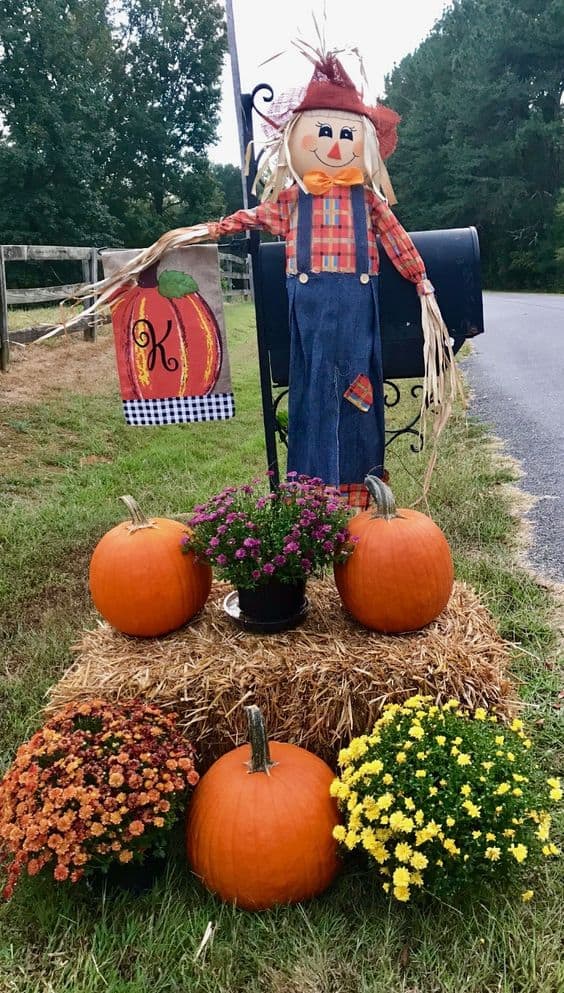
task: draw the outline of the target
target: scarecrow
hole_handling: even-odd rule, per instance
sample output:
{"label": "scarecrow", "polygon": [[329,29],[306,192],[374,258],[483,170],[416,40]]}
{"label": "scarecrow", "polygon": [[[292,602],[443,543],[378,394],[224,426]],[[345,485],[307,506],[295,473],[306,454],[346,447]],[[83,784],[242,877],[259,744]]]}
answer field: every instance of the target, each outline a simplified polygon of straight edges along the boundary
{"label": "scarecrow", "polygon": [[[389,207],[395,198],[384,162],[396,147],[399,115],[383,105],[368,106],[334,53],[317,54],[313,75],[301,99],[283,98],[266,120],[271,138],[256,179],[267,179],[259,207],[241,211],[208,226],[214,238],[258,227],[286,241],[286,266],[290,327],[288,470],[302,472],[339,487],[352,506],[365,507],[369,502],[364,480],[368,473],[384,478],[384,397],[378,299],[379,262],[376,236],[400,274],[411,282],[422,299],[434,295],[418,250]],[[453,359],[448,333],[435,306],[422,302],[428,337],[443,346],[438,372]],[[434,389],[434,402],[444,399]]]}
{"label": "scarecrow", "polygon": [[[291,338],[288,411],[288,470],[313,476],[340,488],[351,506],[366,507],[369,497],[363,481],[368,474],[384,477],[384,398],[378,299],[379,258],[376,237],[400,274],[412,283],[421,300],[426,372],[422,405],[424,421],[432,414],[435,439],[448,416],[457,388],[457,374],[450,340],[419,253],[389,206],[396,202],[384,161],[396,148],[399,115],[383,105],[368,106],[334,52],[315,52],[313,76],[304,91],[294,91],[278,101],[267,120],[269,139],[259,164],[256,185],[263,187],[259,205],[216,221],[170,232],[99,287],[110,293],[121,281],[131,281],[170,249],[251,229],[262,229],[286,241],[286,268]],[[428,480],[435,456],[433,452],[427,474]]]}

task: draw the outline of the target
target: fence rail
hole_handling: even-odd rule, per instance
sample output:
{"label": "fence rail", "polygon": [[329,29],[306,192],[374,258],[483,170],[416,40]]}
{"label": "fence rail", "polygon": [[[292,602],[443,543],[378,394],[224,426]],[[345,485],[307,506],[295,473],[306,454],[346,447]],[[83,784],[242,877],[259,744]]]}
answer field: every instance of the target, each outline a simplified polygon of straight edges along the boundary
{"label": "fence rail", "polygon": [[[40,337],[49,327],[45,325],[32,327],[8,333],[8,305],[26,305],[40,303],[49,303],[71,298],[86,285],[96,282],[98,278],[99,253],[96,247],[62,246],[14,245],[0,245],[0,371],[8,371],[10,342],[29,343]],[[83,283],[21,289],[7,289],[5,262],[47,261],[69,261],[82,261]],[[220,270],[223,296],[228,303],[235,299],[247,300],[252,296],[248,259],[220,249]],[[95,340],[98,318],[94,317],[81,322],[73,330],[82,330],[85,340]],[[85,310],[93,301],[89,298],[82,303]]]}
{"label": "fence rail", "polygon": [[3,245],[5,261],[33,261],[56,260],[86,260],[90,258],[93,251],[98,251],[89,247],[84,247],[21,245]]}
{"label": "fence rail", "polygon": [[81,289],[84,283],[69,284],[18,290],[6,290],[6,300],[8,305],[25,305],[35,303],[48,302],[60,300],[72,297]]}

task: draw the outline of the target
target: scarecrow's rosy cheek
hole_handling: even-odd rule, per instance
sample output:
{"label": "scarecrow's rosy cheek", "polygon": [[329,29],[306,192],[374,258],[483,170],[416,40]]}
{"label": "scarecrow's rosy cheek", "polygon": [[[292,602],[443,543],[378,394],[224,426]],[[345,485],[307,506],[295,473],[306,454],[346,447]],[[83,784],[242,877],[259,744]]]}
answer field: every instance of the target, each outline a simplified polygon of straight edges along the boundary
{"label": "scarecrow's rosy cheek", "polygon": [[361,156],[363,152],[363,144],[364,144],[362,140],[358,140],[353,143],[352,148],[353,154],[357,157]]}
{"label": "scarecrow's rosy cheek", "polygon": [[317,147],[317,137],[312,134],[305,134],[302,139],[302,148],[307,151],[314,151]]}

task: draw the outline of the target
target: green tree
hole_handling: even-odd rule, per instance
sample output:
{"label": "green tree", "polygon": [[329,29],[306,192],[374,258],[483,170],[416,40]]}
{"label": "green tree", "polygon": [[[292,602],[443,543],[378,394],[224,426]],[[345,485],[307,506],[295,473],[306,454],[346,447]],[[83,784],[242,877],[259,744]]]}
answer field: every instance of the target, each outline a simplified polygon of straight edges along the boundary
{"label": "green tree", "polygon": [[564,185],[560,191],[556,207],[556,216],[555,231],[556,237],[555,241],[556,245],[556,255],[558,270],[562,277],[562,284],[564,287]]}
{"label": "green tree", "polygon": [[554,288],[557,284],[556,204],[562,181],[563,143],[561,100],[564,87],[564,6],[560,0],[550,0],[542,6],[532,0],[457,0],[416,52],[402,61],[387,80],[387,99],[402,115],[399,148],[389,165],[401,205],[401,217],[411,228],[477,225],[480,234],[485,282],[490,286]]}
{"label": "green tree", "polygon": [[222,214],[229,215],[243,208],[242,176],[240,167],[228,163],[226,164],[216,164],[212,165],[212,173],[223,194],[223,203]]}
{"label": "green tree", "polygon": [[115,227],[104,199],[104,138],[108,123],[106,100],[112,44],[104,0],[0,0],[0,227],[3,241],[31,243],[103,244],[114,236]]}
{"label": "green tree", "polygon": [[112,214],[121,220],[123,240],[129,244],[150,241],[176,223],[188,224],[211,217],[222,208],[220,191],[211,171],[205,152],[216,136],[220,95],[220,75],[226,46],[223,5],[209,0],[118,0],[116,12],[118,46],[113,78],[112,123],[112,148],[108,169],[108,195]]}

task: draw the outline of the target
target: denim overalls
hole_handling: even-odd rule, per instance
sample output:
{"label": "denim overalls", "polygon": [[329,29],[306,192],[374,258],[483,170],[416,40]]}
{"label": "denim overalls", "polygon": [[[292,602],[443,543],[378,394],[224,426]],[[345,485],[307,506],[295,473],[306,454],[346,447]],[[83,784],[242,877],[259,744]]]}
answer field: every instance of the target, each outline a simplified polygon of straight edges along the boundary
{"label": "denim overalls", "polygon": [[[368,472],[382,477],[384,453],[384,415],[382,361],[378,306],[378,276],[368,276],[368,254],[365,199],[363,185],[351,186],[351,195],[356,247],[356,273],[311,272],[312,195],[300,190],[298,206],[297,249],[297,275],[287,276],[291,341],[290,346],[288,459],[288,470],[320,477],[328,484],[362,483]],[[368,410],[364,412],[343,396],[359,375],[369,377],[374,399]]]}

